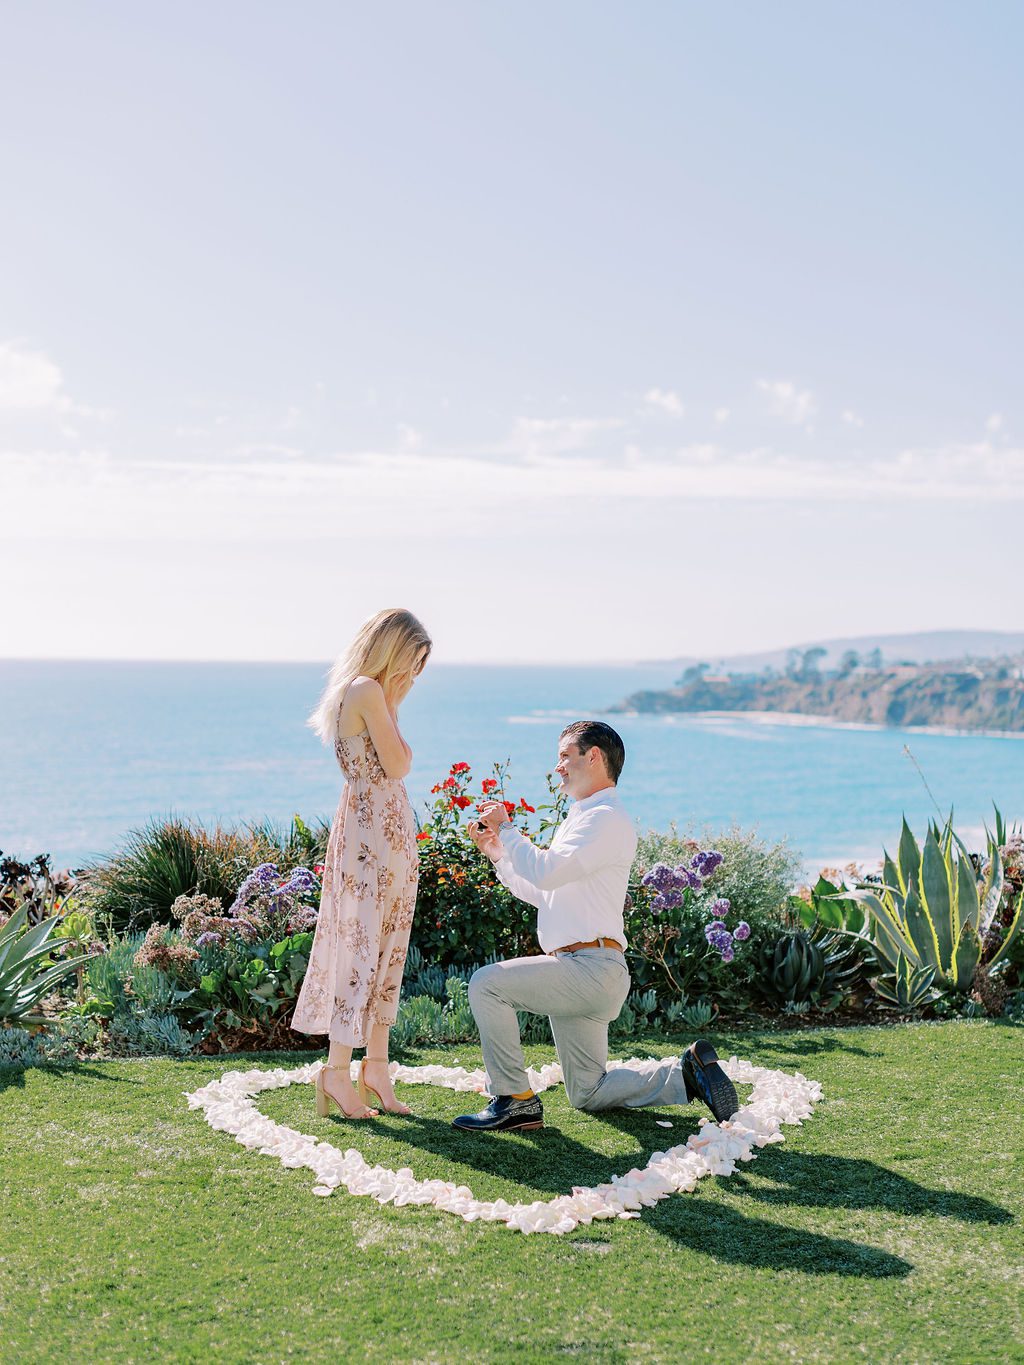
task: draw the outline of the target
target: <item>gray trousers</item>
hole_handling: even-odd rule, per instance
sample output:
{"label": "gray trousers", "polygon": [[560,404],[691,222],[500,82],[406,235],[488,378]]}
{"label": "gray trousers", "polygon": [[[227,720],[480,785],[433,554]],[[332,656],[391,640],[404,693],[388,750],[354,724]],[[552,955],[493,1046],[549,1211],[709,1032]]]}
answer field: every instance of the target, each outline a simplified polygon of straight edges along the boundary
{"label": "gray trousers", "polygon": [[607,1070],[608,1024],[617,1017],[630,989],[630,978],[623,954],[613,949],[591,948],[565,953],[509,960],[480,968],[469,981],[469,1001],[480,1032],[485,1065],[494,1095],[520,1094],[529,1089],[516,1010],[548,1015],[564,1078],[567,1095],[573,1107],[590,1111],[619,1107],[686,1104],[688,1099],[678,1062],[645,1062],[636,1068]]}

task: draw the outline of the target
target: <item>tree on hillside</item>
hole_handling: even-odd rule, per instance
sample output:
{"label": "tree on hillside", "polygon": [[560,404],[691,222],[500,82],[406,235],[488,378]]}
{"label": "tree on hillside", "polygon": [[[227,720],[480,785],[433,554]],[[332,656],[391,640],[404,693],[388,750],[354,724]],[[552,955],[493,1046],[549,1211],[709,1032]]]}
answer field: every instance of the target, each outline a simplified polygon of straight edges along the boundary
{"label": "tree on hillside", "polygon": [[846,677],[854,671],[860,665],[860,655],[856,650],[848,649],[842,655],[839,666],[839,676]]}
{"label": "tree on hillside", "polygon": [[883,664],[882,651],[880,647],[875,647],[866,657],[865,662],[868,667],[875,670],[880,670]]}
{"label": "tree on hillside", "polygon": [[700,662],[686,668],[680,679],[680,685],[686,686],[699,682],[702,678],[704,674],[708,672],[710,665],[704,662]]}
{"label": "tree on hillside", "polygon": [[819,673],[819,666],[821,661],[827,654],[827,648],[816,646],[803,651],[800,670],[800,676],[806,681],[817,677]]}

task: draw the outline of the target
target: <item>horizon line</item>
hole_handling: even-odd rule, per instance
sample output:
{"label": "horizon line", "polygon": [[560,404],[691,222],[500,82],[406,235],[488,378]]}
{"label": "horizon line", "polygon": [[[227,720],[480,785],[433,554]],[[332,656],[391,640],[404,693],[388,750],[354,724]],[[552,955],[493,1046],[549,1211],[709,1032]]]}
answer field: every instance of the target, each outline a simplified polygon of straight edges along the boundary
{"label": "horizon line", "polygon": [[[108,656],[0,655],[0,663],[61,663],[192,664],[239,664],[331,667],[333,659],[291,658],[287,659],[224,657]],[[680,661],[675,659],[638,660],[634,658],[605,659],[577,659],[555,658],[533,659],[498,659],[448,658],[432,661],[432,667],[460,666],[499,667],[628,667],[673,666]]]}

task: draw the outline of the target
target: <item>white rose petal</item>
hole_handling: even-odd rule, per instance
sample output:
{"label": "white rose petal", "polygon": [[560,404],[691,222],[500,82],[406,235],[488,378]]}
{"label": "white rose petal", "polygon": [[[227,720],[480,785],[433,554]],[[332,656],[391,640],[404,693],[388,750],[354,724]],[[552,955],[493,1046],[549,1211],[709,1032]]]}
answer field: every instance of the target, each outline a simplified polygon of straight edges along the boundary
{"label": "white rose petal", "polygon": [[[545,1232],[559,1236],[600,1218],[630,1219],[675,1192],[693,1192],[699,1179],[710,1174],[727,1176],[735,1172],[738,1161],[752,1161],[761,1147],[784,1141],[782,1125],[798,1125],[811,1116],[822,1095],[821,1085],[802,1076],[758,1067],[734,1056],[721,1065],[731,1080],[754,1086],[748,1100],[731,1119],[720,1124],[701,1117],[699,1131],[666,1152],[654,1152],[643,1169],[636,1168],[597,1187],[574,1187],[570,1194],[528,1204],[476,1200],[470,1188],[436,1179],[418,1181],[409,1167],[394,1171],[378,1165],[371,1167],[357,1150],[350,1148],[343,1153],[332,1145],[265,1117],[252,1100],[261,1091],[314,1082],[324,1062],[287,1069],[232,1071],[185,1096],[190,1110],[201,1109],[212,1130],[230,1133],[239,1144],[262,1155],[276,1156],[287,1169],[309,1168],[317,1179],[311,1193],[328,1198],[337,1189],[397,1206],[428,1205],[470,1221],[495,1222],[526,1234]],[[489,1088],[485,1071],[435,1065],[412,1068],[391,1062],[388,1070],[394,1082],[435,1085],[458,1092],[484,1093]],[[562,1071],[557,1063],[528,1069],[529,1083],[537,1094],[563,1082]],[[630,1068],[647,1074],[660,1062],[635,1059],[609,1062],[609,1069]],[[669,1120],[656,1120],[657,1127],[673,1128]],[[358,1076],[358,1064],[353,1061],[353,1080]]]}

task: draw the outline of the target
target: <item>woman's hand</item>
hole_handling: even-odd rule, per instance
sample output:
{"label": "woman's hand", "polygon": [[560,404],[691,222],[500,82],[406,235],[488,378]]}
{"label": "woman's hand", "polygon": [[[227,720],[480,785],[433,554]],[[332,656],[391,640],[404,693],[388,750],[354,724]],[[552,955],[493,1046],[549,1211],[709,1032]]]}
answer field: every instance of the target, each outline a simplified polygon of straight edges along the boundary
{"label": "woman's hand", "polygon": [[401,779],[407,775],[411,767],[411,751],[398,730],[395,715],[379,683],[370,678],[358,678],[351,686],[349,694],[357,707],[367,729],[385,774],[390,779]]}

